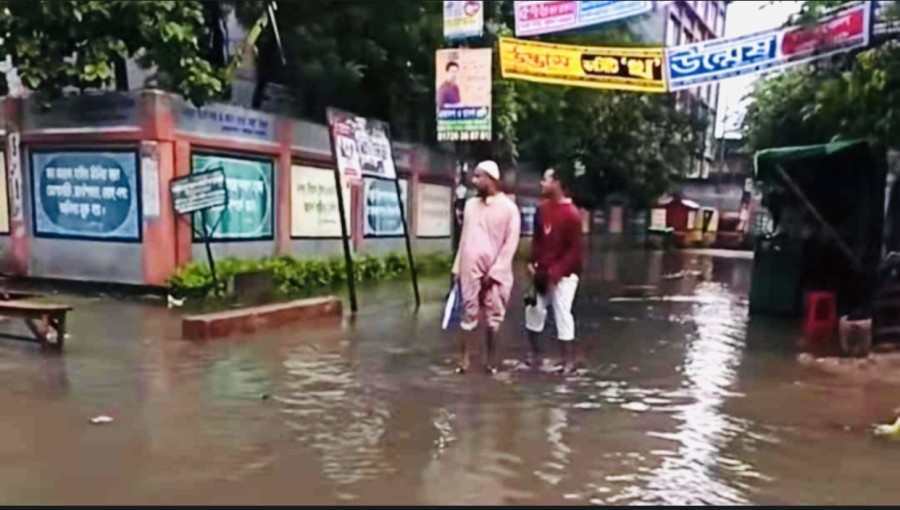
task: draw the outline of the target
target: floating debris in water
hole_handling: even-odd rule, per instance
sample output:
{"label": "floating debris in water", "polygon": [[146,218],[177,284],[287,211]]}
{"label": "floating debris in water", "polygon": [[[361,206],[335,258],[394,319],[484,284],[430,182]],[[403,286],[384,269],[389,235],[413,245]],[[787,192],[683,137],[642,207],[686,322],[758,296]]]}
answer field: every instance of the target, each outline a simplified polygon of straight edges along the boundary
{"label": "floating debris in water", "polygon": [[171,309],[172,308],[182,307],[184,304],[187,298],[177,299],[171,295],[167,295],[167,308]]}
{"label": "floating debris in water", "polygon": [[114,421],[112,417],[104,415],[100,415],[94,417],[89,420],[91,424],[99,425],[112,423]]}
{"label": "floating debris in water", "polygon": [[631,403],[626,403],[621,406],[624,409],[635,412],[645,412],[650,410],[650,406],[642,402],[629,402]]}
{"label": "floating debris in water", "polygon": [[895,440],[900,439],[900,418],[899,418],[892,424],[878,424],[873,428],[873,436],[891,440]]}

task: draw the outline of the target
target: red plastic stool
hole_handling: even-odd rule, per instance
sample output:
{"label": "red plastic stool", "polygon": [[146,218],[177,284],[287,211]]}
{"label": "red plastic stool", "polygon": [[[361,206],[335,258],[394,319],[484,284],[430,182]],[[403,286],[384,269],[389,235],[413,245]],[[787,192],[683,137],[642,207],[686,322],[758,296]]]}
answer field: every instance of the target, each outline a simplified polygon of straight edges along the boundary
{"label": "red plastic stool", "polygon": [[837,303],[836,296],[833,292],[813,291],[806,294],[806,315],[804,333],[810,345],[820,348],[836,347],[832,343],[838,326]]}

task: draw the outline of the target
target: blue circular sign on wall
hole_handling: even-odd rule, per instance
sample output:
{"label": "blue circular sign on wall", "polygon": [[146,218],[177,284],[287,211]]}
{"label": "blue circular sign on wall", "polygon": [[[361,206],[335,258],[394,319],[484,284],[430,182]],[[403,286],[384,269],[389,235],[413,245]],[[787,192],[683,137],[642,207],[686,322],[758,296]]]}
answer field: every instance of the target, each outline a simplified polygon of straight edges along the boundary
{"label": "blue circular sign on wall", "polygon": [[[134,168],[125,169],[120,162],[121,158],[114,158],[101,153],[79,152],[45,154],[39,159],[45,162],[36,168],[38,184],[37,189],[40,210],[50,225],[38,225],[41,232],[63,235],[110,235],[119,231],[132,215],[132,210],[135,199],[134,192],[136,188]],[[133,158],[133,154],[128,153],[126,158]]]}

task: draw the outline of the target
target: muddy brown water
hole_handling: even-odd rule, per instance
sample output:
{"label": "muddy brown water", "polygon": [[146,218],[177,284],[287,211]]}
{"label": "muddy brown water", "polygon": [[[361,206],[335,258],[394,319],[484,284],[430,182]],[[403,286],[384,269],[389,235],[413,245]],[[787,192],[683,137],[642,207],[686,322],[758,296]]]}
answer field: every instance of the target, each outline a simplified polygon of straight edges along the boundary
{"label": "muddy brown water", "polygon": [[[799,324],[747,317],[751,261],[742,253],[669,253],[604,253],[593,257],[576,306],[584,369],[569,377],[507,370],[494,378],[475,374],[458,376],[451,373],[455,344],[438,327],[446,281],[424,282],[425,305],[416,315],[409,310],[409,288],[398,283],[365,292],[361,312],[353,321],[325,321],[243,338],[197,343],[180,340],[178,315],[158,306],[101,299],[71,299],[78,306],[70,321],[71,339],[63,356],[43,354],[30,345],[0,340],[0,503],[75,504],[155,503],[460,504],[893,504],[900,500],[900,488],[893,471],[900,459],[900,446],[872,440],[867,426],[888,419],[900,400],[897,388],[852,386],[801,367],[794,359]],[[523,351],[521,297],[516,295],[504,335],[504,358],[511,364]],[[655,285],[660,296],[619,300],[623,285]],[[90,425],[89,418],[103,414],[115,418],[111,425]],[[687,273],[676,279],[662,278],[686,269]]]}

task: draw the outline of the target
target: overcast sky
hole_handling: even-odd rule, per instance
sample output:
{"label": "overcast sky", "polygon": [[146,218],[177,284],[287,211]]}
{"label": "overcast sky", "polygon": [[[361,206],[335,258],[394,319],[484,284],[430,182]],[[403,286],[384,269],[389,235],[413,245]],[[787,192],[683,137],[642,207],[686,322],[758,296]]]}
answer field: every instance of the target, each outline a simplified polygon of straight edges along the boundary
{"label": "overcast sky", "polygon": [[[726,22],[725,37],[734,37],[753,33],[782,26],[792,14],[799,10],[801,2],[793,1],[781,1],[777,2],[761,1],[737,1],[730,4],[728,8]],[[720,137],[725,124],[729,136],[734,136],[738,134],[746,103],[743,99],[750,91],[753,83],[758,79],[759,75],[732,78],[721,82],[721,90],[717,114],[718,118],[715,136]]]}

